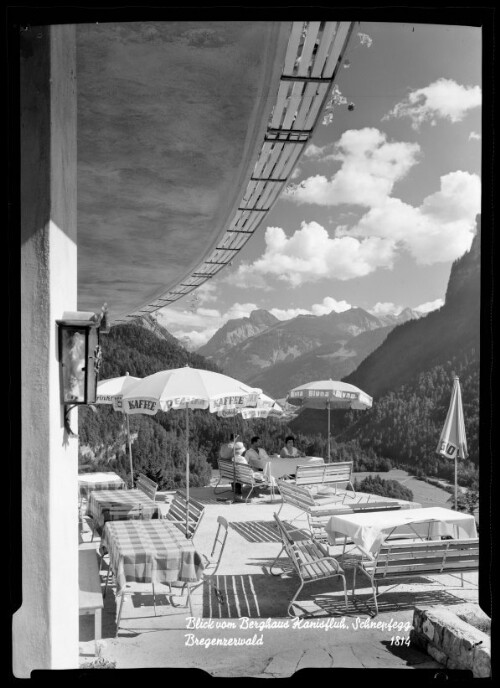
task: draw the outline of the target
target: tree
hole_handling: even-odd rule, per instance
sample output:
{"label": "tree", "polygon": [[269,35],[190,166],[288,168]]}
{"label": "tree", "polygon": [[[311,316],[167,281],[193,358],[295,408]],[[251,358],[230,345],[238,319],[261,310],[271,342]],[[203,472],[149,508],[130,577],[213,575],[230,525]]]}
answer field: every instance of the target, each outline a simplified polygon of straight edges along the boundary
{"label": "tree", "polygon": [[[457,506],[456,510],[460,512],[465,512],[473,516],[479,505],[479,492],[474,489],[468,489],[463,492],[459,492],[457,495]],[[451,506],[451,509],[455,510],[455,498],[453,494],[447,501]]]}
{"label": "tree", "polygon": [[413,501],[413,492],[408,488],[402,485],[397,480],[389,480],[383,479],[377,475],[375,476],[368,476],[359,482],[355,479],[354,486],[355,491],[358,491],[396,499],[402,499],[408,501]]}

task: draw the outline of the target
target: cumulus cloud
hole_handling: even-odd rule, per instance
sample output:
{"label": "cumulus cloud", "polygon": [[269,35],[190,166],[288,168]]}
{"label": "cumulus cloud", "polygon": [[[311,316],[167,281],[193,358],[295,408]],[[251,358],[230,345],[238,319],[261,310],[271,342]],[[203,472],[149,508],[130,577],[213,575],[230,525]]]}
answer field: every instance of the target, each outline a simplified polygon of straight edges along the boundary
{"label": "cumulus cloud", "polygon": [[294,287],[326,278],[344,280],[365,276],[379,268],[392,268],[397,257],[403,251],[408,253],[420,264],[427,265],[455,260],[469,249],[475,232],[475,218],[481,207],[481,189],[479,176],[463,171],[456,171],[441,177],[440,190],[424,198],[420,206],[414,207],[396,198],[388,197],[364,214],[353,227],[338,226],[333,236],[317,222],[302,222],[300,229],[288,236],[281,227],[267,227],[265,234],[265,252],[252,263],[242,263],[228,280],[240,286],[270,288],[266,278],[273,277]]}
{"label": "cumulus cloud", "polygon": [[206,303],[213,302],[217,300],[217,286],[212,281],[208,280],[196,289],[193,293],[197,295],[200,304]]}
{"label": "cumulus cloud", "polygon": [[298,316],[299,315],[310,315],[311,311],[304,308],[293,308],[285,309],[273,308],[268,310],[270,313],[280,320],[289,320]]}
{"label": "cumulus cloud", "polygon": [[213,309],[198,308],[193,311],[172,307],[168,307],[158,311],[158,317],[161,322],[170,332],[176,336],[175,332],[184,332],[193,328],[205,328],[209,326],[213,326],[215,322],[222,318],[220,311]]}
{"label": "cumulus cloud", "polygon": [[474,131],[470,132],[468,140],[481,140],[481,135]]}
{"label": "cumulus cloud", "polygon": [[297,185],[289,185],[282,198],[298,203],[313,203],[325,206],[336,206],[342,204],[352,204],[370,207],[381,204],[390,194],[396,182],[404,178],[408,172],[417,162],[420,149],[417,143],[397,142],[389,142],[385,134],[375,128],[366,128],[359,130],[349,130],[344,132],[334,148],[333,152],[324,159],[330,159],[341,163],[340,169],[329,179],[324,175],[313,175]]}
{"label": "cumulus cloud", "polygon": [[305,157],[310,158],[316,159],[321,157],[325,154],[325,150],[329,147],[327,146],[317,146],[311,142],[304,152]]}
{"label": "cumulus cloud", "polygon": [[426,197],[420,207],[414,207],[395,198],[388,198],[382,206],[370,209],[349,232],[350,237],[376,237],[383,241],[390,241],[394,249],[398,248],[409,252],[418,263],[427,265],[454,260],[469,249],[475,232],[475,216],[480,212],[481,190],[479,176],[462,171],[458,171],[441,176],[441,187],[439,191]]}
{"label": "cumulus cloud", "polygon": [[[377,302],[372,308],[367,310],[375,316],[398,315],[404,310],[404,306],[394,304],[393,302]],[[433,301],[424,303],[418,306],[412,307],[412,310],[422,314],[426,314],[441,307],[444,303],[444,299],[440,298]]]}
{"label": "cumulus cloud", "polygon": [[223,316],[225,321],[231,319],[241,318],[249,316],[251,312],[260,308],[254,303],[246,303],[242,304],[238,303],[234,303]]}
{"label": "cumulus cloud", "polygon": [[327,277],[346,280],[367,275],[378,267],[391,267],[395,256],[393,242],[374,236],[361,239],[349,236],[331,237],[325,228],[316,222],[303,222],[300,229],[288,237],[283,229],[278,227],[267,227],[265,234],[266,247],[264,254],[252,264],[242,263],[231,279],[240,286],[248,286],[258,287],[260,282],[258,278],[270,275],[295,287],[305,283],[315,281]]}
{"label": "cumulus cloud", "polygon": [[241,262],[235,271],[227,273],[223,279],[223,281],[229,285],[235,286],[241,288],[250,288],[259,289],[263,291],[271,291],[272,288],[266,279],[265,273],[254,268],[254,264],[250,264],[245,262]]}
{"label": "cumulus cloud", "polygon": [[325,297],[321,303],[313,304],[310,309],[300,308],[281,309],[277,308],[273,308],[268,311],[280,320],[288,320],[298,316],[299,315],[312,315],[319,316],[328,314],[334,311],[339,313],[348,310],[353,306],[344,300],[338,301],[332,297]]}
{"label": "cumulus cloud", "polygon": [[330,313],[334,311],[338,313],[343,312],[352,308],[351,304],[344,300],[338,301],[332,297],[325,297],[321,303],[312,305],[311,310],[314,315],[325,315]]}
{"label": "cumulus cloud", "polygon": [[193,330],[187,331],[177,331],[173,333],[176,338],[179,339],[185,348],[193,351],[199,348],[208,342],[215,333],[218,328],[210,328],[202,331]]}
{"label": "cumulus cloud", "polygon": [[394,106],[392,110],[384,116],[382,120],[407,117],[411,120],[411,127],[417,131],[424,122],[428,122],[434,127],[439,119],[447,119],[453,123],[460,122],[470,110],[480,106],[482,98],[481,88],[477,86],[463,86],[450,79],[441,78],[426,87],[410,92],[407,98]]}
{"label": "cumulus cloud", "polygon": [[393,315],[399,315],[403,309],[403,307],[399,305],[396,305],[392,302],[378,302],[370,309],[367,311],[376,316]]}
{"label": "cumulus cloud", "polygon": [[425,314],[440,308],[444,305],[444,298],[440,298],[433,301],[427,302],[413,308],[416,311],[420,313]]}

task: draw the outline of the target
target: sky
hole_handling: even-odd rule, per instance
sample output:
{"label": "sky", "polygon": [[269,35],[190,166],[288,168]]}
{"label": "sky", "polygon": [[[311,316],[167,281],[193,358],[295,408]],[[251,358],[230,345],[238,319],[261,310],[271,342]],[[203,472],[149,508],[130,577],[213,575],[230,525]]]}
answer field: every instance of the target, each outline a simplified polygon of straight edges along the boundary
{"label": "sky", "polygon": [[247,317],[253,309],[266,309],[282,321],[308,312],[317,316],[358,306],[374,314],[397,313],[407,306],[425,313],[443,305],[451,264],[469,249],[475,232],[475,218],[481,207],[481,28],[464,26],[357,22],[336,79],[335,92],[287,186],[250,241],[228,268],[173,306],[158,311],[158,321],[192,350],[199,348],[229,319]]}

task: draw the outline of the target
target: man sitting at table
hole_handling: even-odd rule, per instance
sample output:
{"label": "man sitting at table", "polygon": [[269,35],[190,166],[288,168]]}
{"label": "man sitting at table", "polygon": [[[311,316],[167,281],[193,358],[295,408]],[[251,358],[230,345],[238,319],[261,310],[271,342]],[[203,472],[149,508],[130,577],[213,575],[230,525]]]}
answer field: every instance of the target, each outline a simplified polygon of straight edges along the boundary
{"label": "man sitting at table", "polygon": [[302,457],[306,455],[296,447],[294,445],[295,438],[291,435],[286,437],[285,441],[285,445],[282,449],[280,454],[281,458],[291,458]]}
{"label": "man sitting at table", "polygon": [[245,458],[250,465],[258,470],[263,470],[265,466],[266,461],[270,461],[270,458],[266,451],[260,446],[260,436],[255,436],[251,438],[251,443],[249,449],[245,453]]}

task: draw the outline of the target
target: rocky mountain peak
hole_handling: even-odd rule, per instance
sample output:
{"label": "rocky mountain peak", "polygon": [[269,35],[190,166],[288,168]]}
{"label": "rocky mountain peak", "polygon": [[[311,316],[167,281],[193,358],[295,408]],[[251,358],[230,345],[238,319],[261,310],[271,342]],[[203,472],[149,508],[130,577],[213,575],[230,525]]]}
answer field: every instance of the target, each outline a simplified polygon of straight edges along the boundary
{"label": "rocky mountain peak", "polygon": [[256,309],[246,317],[229,320],[219,329],[207,343],[198,350],[198,353],[208,358],[224,356],[227,351],[250,337],[265,331],[280,321],[265,309]]}

